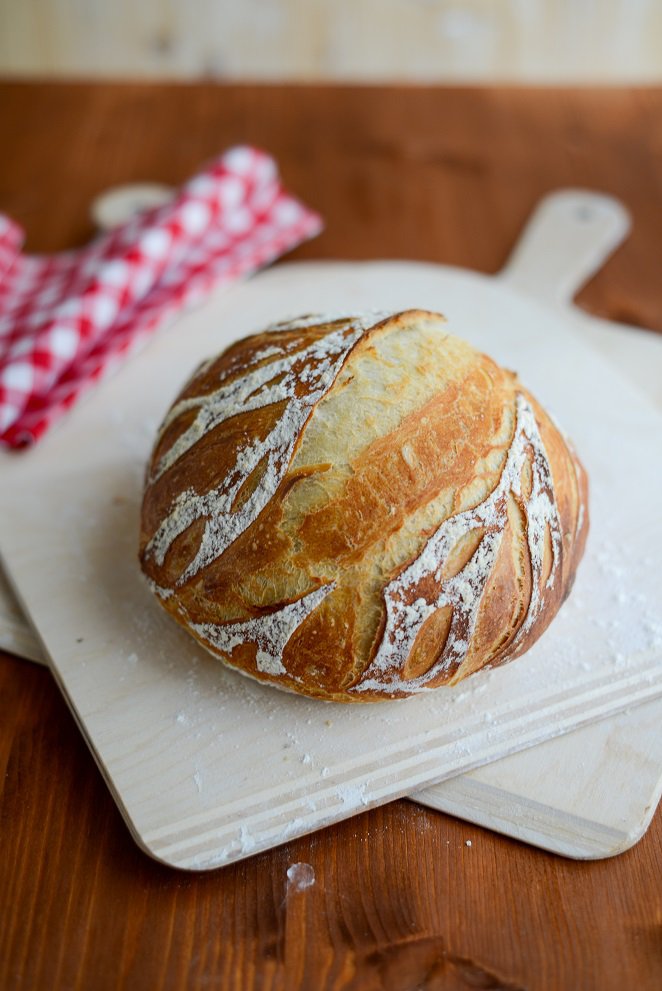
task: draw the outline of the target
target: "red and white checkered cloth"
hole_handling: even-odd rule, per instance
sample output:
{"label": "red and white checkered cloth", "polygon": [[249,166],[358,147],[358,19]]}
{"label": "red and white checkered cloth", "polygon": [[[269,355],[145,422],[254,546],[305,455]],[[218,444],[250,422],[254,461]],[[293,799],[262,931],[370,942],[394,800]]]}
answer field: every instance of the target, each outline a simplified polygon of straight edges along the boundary
{"label": "red and white checkered cloth", "polygon": [[92,384],[111,372],[161,324],[178,310],[201,300],[213,288],[251,273],[321,230],[321,218],[283,190],[273,159],[254,148],[234,147],[183,186],[172,202],[141,214],[82,249],[51,256],[28,256],[20,253],[24,232],[7,217],[0,214],[0,443],[17,447],[36,441]]}

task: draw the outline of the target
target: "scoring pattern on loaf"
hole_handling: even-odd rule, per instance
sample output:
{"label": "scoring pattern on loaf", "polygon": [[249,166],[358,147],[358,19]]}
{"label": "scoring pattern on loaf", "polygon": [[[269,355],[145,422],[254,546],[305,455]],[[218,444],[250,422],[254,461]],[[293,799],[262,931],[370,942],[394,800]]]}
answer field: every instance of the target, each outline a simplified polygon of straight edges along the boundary
{"label": "scoring pattern on loaf", "polygon": [[[205,519],[205,527],[197,553],[176,582],[181,585],[222,554],[255,519],[273,496],[288,467],[301,432],[314,407],[330,388],[351,349],[367,328],[368,321],[360,319],[346,322],[323,337],[302,348],[291,342],[282,347],[274,346],[257,351],[240,375],[223,384],[237,368],[233,366],[222,375],[219,388],[207,394],[183,399],[173,406],[160,429],[160,436],[186,412],[198,410],[193,422],[159,459],[150,479],[154,483],[182,456],[214,429],[233,416],[279,403],[285,404],[281,415],[265,438],[252,440],[238,452],[235,463],[219,487],[201,495],[190,487],[178,495],[170,511],[148,543],[144,554],[161,566],[175,539],[199,519]],[[255,491],[237,511],[232,508],[236,498],[253,473],[263,469]],[[289,329],[308,326],[305,320]]]}
{"label": "scoring pattern on loaf", "polygon": [[[578,560],[578,537],[583,519],[585,480],[578,462],[561,440],[574,500],[572,533],[568,529],[568,509],[562,522],[556,497],[553,472],[537,420],[541,414],[524,390],[508,387],[504,403],[513,425],[494,484],[481,499],[456,512],[446,513],[430,533],[422,533],[417,552],[388,574],[381,591],[383,617],[368,655],[357,667],[356,658],[339,658],[348,670],[330,685],[315,680],[320,668],[285,662],[288,647],[339,591],[337,580],[315,576],[314,561],[298,595],[252,606],[243,599],[239,616],[226,615],[214,590],[214,568],[236,541],[249,536],[279,500],[282,504],[293,478],[287,475],[319,402],[330,395],[350,357],[383,329],[392,332],[410,325],[414,317],[440,317],[411,310],[401,315],[367,314],[357,317],[309,317],[274,325],[255,342],[203,365],[172,407],[161,426],[148,476],[143,512],[142,559],[144,571],[163,604],[204,646],[247,673],[298,692],[349,701],[395,698],[420,692],[495,660],[499,664],[527,648],[559,606],[572,570],[563,563]],[[526,604],[499,642],[476,661],[474,633],[489,590],[498,584],[505,533],[511,541],[509,514],[514,500],[522,514],[522,541],[526,555]],[[169,482],[178,468],[224,426],[272,410],[267,425],[241,435],[222,478],[211,486]],[[445,612],[449,621],[422,669],[409,670],[429,621]],[[447,565],[463,542],[470,542],[470,554],[450,574]],[[336,621],[328,610],[324,613],[331,652]],[[345,371],[341,389],[353,378]]]}
{"label": "scoring pattern on loaf", "polygon": [[[457,669],[466,657],[485,588],[492,572],[507,520],[507,499],[510,492],[522,497],[522,471],[529,455],[531,459],[531,492],[524,502],[527,519],[527,536],[532,574],[532,589],[527,613],[511,645],[514,650],[535,621],[543,605],[545,588],[553,587],[562,552],[560,526],[550,467],[531,406],[519,392],[516,397],[517,413],[515,432],[498,485],[481,504],[444,521],[428,541],[420,555],[385,587],[386,625],[377,653],[353,691],[386,690],[393,692],[418,692],[442,671]],[[424,623],[434,612],[446,606],[452,607],[452,617],[446,641],[439,657],[423,675],[409,679],[403,678],[403,670]],[[453,550],[465,536],[475,530],[482,531],[482,538],[466,565],[452,577],[444,579],[442,570]],[[546,530],[550,534],[552,562],[546,582],[542,581],[544,543]]]}
{"label": "scoring pattern on loaf", "polygon": [[236,645],[249,644],[256,646],[256,665],[258,671],[276,676],[288,674],[282,660],[283,650],[294,632],[322,601],[334,586],[332,584],[323,586],[295,601],[264,615],[239,623],[216,624],[210,623],[191,624],[191,628],[210,646],[224,653],[231,655]]}

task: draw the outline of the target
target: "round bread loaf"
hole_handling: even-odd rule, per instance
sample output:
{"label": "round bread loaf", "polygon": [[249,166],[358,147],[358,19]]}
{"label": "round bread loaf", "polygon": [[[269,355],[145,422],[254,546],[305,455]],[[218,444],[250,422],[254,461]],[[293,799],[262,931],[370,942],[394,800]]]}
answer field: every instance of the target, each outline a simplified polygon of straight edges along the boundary
{"label": "round bread loaf", "polygon": [[203,646],[239,671],[279,687],[326,700],[361,702],[398,698],[456,682],[484,667],[498,665],[526,651],[547,627],[570,589],[588,532],[586,475],[566,439],[515,375],[447,332],[444,318],[432,312],[411,311],[341,318],[305,317],[241,340],[197,369],[164,418],[149,462],[142,511],[140,554],[142,567],[161,603]]}

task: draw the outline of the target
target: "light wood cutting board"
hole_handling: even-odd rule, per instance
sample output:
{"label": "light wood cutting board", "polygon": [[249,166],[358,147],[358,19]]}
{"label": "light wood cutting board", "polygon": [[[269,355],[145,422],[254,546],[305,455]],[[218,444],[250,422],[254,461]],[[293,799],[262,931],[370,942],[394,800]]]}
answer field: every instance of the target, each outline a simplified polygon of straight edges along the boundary
{"label": "light wood cutting board", "polygon": [[[662,697],[607,718],[425,789],[414,797],[422,803],[562,855],[577,858],[602,858],[618,854],[638,841],[648,827],[662,792]],[[605,337],[610,360],[615,361],[662,408],[662,376],[653,374],[662,361],[662,337],[628,328],[593,320],[589,329],[598,334],[594,343],[604,349]],[[46,658],[0,571],[0,646],[22,657],[45,663]]]}
{"label": "light wood cutting board", "polygon": [[[661,418],[628,384],[572,335],[558,315],[498,280],[450,269],[403,263],[280,266],[181,320],[70,417],[66,424],[25,457],[3,459],[4,485],[0,494],[0,547],[13,584],[47,648],[54,671],[137,841],[152,855],[176,866],[199,869],[223,864],[468,769],[662,693],[662,661],[650,620],[659,592],[651,562],[662,544],[660,529],[647,529],[641,521],[652,514],[658,463],[640,456],[659,442]],[[190,367],[237,336],[291,312],[338,308],[426,306],[445,310],[454,330],[518,370],[541,399],[558,411],[575,440],[593,478],[593,537],[573,595],[544,639],[519,663],[474,677],[468,685],[403,702],[364,707],[325,705],[282,694],[240,678],[208,657],[157,608],[140,580],[135,563],[136,522],[142,469],[155,424]],[[590,225],[613,238],[613,215],[597,199]],[[634,513],[627,511],[627,481],[641,478],[641,497]],[[556,206],[576,211],[577,201],[567,194]],[[645,589],[634,602],[626,592]],[[628,623],[613,623],[624,612]]]}
{"label": "light wood cutting board", "polygon": [[[608,857],[627,849],[641,837],[648,826],[662,792],[662,699],[655,699],[628,712],[605,719],[418,792],[416,798],[423,803],[566,856],[586,858]],[[630,379],[662,409],[662,336],[598,320],[572,308],[572,285],[567,281],[556,286],[557,294],[547,302],[566,310],[565,319],[624,371]],[[24,657],[44,662],[41,649],[0,571],[0,646]],[[560,237],[574,245],[578,226],[584,228],[578,201],[575,214],[557,210],[554,198],[532,217],[528,235],[537,230],[536,239],[542,246]],[[614,245],[614,233],[600,229],[593,245],[596,267]],[[622,208],[614,202],[614,232],[624,227]],[[594,204],[590,196],[584,202],[588,209]]]}
{"label": "light wood cutting board", "polygon": [[[622,713],[421,791],[415,797],[422,803],[562,855],[584,859],[606,858],[624,851],[636,843],[646,831],[662,794],[662,698]],[[614,248],[619,229],[625,237],[629,226],[621,204],[602,196],[602,210],[614,212],[611,235],[606,224],[597,230],[592,261],[588,242],[583,267],[573,279],[576,246],[581,246],[582,216],[592,209],[591,197],[587,195],[583,211],[578,197],[575,211],[558,210],[556,197],[549,197],[534,215],[527,230],[528,247],[543,261],[550,243],[563,247],[568,261],[567,275],[561,278],[561,269],[548,280],[527,280],[530,269],[526,255],[522,269],[518,250],[503,274],[559,311],[560,316],[613,363],[662,410],[662,335],[597,319],[573,306],[573,296],[581,284]],[[658,606],[658,618],[662,623],[662,605]]]}

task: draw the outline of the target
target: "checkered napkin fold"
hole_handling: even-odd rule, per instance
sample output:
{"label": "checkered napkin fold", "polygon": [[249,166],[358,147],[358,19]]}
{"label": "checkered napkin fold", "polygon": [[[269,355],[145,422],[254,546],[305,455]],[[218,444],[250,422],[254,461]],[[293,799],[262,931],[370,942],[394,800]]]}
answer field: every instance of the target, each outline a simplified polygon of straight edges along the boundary
{"label": "checkered napkin fold", "polygon": [[184,185],[170,203],[142,213],[82,249],[50,256],[28,256],[20,252],[24,232],[6,216],[0,214],[0,443],[15,448],[34,442],[94,383],[111,372],[165,320],[183,307],[199,302],[213,288],[252,273],[321,230],[321,218],[283,190],[274,160],[263,152],[244,146],[230,149]]}

